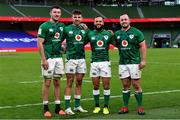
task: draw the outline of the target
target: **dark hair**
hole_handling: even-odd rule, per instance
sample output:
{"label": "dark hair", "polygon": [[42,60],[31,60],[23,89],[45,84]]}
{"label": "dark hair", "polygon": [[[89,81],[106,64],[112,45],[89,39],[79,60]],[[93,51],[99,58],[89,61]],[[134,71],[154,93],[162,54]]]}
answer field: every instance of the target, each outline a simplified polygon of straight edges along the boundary
{"label": "dark hair", "polygon": [[82,14],[81,10],[73,10],[72,13],[74,15],[82,15]]}
{"label": "dark hair", "polygon": [[104,20],[104,17],[100,16],[97,16],[93,19],[100,17]]}
{"label": "dark hair", "polygon": [[53,5],[50,9],[51,12],[53,10],[51,9],[57,8],[55,9],[60,9],[60,7],[56,5],[54,7]]}

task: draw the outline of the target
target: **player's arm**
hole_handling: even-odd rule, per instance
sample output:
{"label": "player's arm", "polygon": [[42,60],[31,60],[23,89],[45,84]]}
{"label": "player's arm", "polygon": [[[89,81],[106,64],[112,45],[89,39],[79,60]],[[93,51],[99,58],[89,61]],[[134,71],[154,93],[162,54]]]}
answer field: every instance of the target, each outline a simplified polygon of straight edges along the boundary
{"label": "player's arm", "polygon": [[44,40],[44,38],[42,38],[38,37],[37,40],[37,46],[41,57],[42,63],[43,68],[46,70],[48,69],[49,65],[45,57],[43,44]]}
{"label": "player's arm", "polygon": [[88,44],[90,42],[89,38],[90,30],[86,33],[85,41],[84,39],[84,45]]}
{"label": "player's arm", "polygon": [[139,43],[139,44],[141,52],[141,62],[139,66],[140,69],[143,69],[146,65],[146,53],[147,49],[145,40]]}
{"label": "player's arm", "polygon": [[[64,24],[63,30],[61,43],[62,45],[61,46],[61,50],[64,55],[66,52],[67,45],[66,44],[66,29],[64,28],[66,28]],[[64,41],[64,45],[63,43]]]}
{"label": "player's arm", "polygon": [[112,30],[108,30],[110,38],[110,42],[109,43],[113,45],[114,46],[115,46],[114,37],[113,39],[114,33]]}
{"label": "player's arm", "polygon": [[109,29],[108,31],[110,32],[113,37],[114,33],[113,31]]}
{"label": "player's arm", "polygon": [[111,44],[118,48],[118,41],[116,36],[116,32],[115,35],[114,33],[111,39],[112,43],[111,41]]}
{"label": "player's arm", "polygon": [[66,54],[66,50],[67,46],[66,44],[62,44],[61,46],[61,50],[63,54]]}
{"label": "player's arm", "polygon": [[84,30],[87,30],[88,28],[88,26],[84,23],[79,24],[81,25]]}

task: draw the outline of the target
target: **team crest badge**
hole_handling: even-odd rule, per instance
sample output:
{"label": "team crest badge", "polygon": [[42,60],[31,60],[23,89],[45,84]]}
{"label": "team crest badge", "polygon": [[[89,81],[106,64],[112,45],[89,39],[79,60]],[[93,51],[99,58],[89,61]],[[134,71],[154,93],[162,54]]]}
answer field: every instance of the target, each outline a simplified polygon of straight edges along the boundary
{"label": "team crest badge", "polygon": [[104,36],[105,40],[108,40],[108,36],[106,35]]}
{"label": "team crest badge", "polygon": [[123,40],[122,42],[122,46],[125,47],[128,45],[128,41],[127,40]]}
{"label": "team crest badge", "polygon": [[101,47],[102,45],[103,47],[104,42],[102,40],[98,40],[97,42],[97,46]]}
{"label": "team crest badge", "polygon": [[81,35],[76,35],[75,38],[77,41],[81,41],[82,37]]}
{"label": "team crest badge", "polygon": [[95,37],[91,37],[91,40],[95,40]]}
{"label": "team crest badge", "polygon": [[69,31],[69,34],[73,34],[73,31]]}
{"label": "team crest badge", "polygon": [[59,27],[60,31],[63,31],[63,27]]}
{"label": "team crest badge", "polygon": [[49,32],[53,32],[53,29],[51,28],[50,27]]}
{"label": "team crest badge", "polygon": [[134,35],[132,34],[128,36],[130,37],[128,38],[133,39],[134,37]]}
{"label": "team crest badge", "polygon": [[83,30],[80,31],[82,32],[80,33],[85,34],[85,31]]}
{"label": "team crest badge", "polygon": [[60,37],[60,33],[56,32],[54,38],[58,39]]}

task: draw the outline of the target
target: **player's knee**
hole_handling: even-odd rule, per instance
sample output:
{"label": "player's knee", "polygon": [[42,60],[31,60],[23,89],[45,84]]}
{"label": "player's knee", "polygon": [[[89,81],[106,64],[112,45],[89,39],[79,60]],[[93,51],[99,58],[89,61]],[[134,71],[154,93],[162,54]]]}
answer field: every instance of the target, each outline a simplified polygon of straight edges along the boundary
{"label": "player's knee", "polygon": [[80,80],[76,80],[76,86],[81,86],[82,84],[82,79],[78,79]]}
{"label": "player's knee", "polygon": [[133,83],[133,88],[134,86],[135,91],[137,91],[141,90],[141,86],[139,84],[135,83]]}
{"label": "player's knee", "polygon": [[109,90],[109,85],[104,85],[104,90]]}
{"label": "player's knee", "polygon": [[60,85],[59,81],[54,81],[54,87],[59,87]]}
{"label": "player's knee", "polygon": [[49,88],[50,87],[50,83],[49,82],[45,82],[44,85],[45,88]]}
{"label": "player's knee", "polygon": [[94,90],[98,90],[99,88],[99,84],[94,84]]}
{"label": "player's knee", "polygon": [[123,84],[123,89],[127,90],[130,89],[130,85],[128,84]]}
{"label": "player's knee", "polygon": [[68,81],[66,87],[71,88],[73,83],[73,81]]}

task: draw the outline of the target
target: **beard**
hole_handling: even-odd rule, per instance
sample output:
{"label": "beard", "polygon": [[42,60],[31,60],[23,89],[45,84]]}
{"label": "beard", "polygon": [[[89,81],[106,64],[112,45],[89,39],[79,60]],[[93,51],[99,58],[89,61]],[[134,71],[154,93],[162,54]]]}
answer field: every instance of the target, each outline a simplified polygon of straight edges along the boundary
{"label": "beard", "polygon": [[51,19],[55,22],[58,22],[59,18],[58,19],[54,17],[54,18]]}
{"label": "beard", "polygon": [[125,29],[129,27],[127,26],[121,26]]}
{"label": "beard", "polygon": [[124,24],[126,25],[122,25],[122,29],[123,28],[125,29],[129,27],[129,24]]}
{"label": "beard", "polygon": [[97,31],[101,31],[104,27],[103,25],[100,27],[95,26],[95,28]]}

